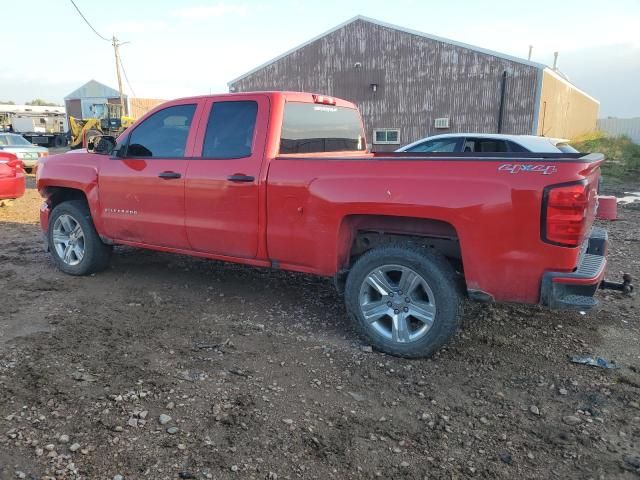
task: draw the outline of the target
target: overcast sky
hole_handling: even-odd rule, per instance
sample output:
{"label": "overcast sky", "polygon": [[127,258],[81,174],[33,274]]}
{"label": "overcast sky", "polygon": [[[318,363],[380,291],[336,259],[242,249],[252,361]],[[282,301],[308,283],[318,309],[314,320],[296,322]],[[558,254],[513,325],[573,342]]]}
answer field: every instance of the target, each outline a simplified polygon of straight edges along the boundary
{"label": "overcast sky", "polygon": [[[278,1],[240,0],[234,1],[200,0],[169,1],[159,0],[110,0],[106,2],[75,0],[78,6],[101,35],[131,42],[120,49],[130,86],[125,83],[127,93],[142,97],[170,98],[227,91],[227,82],[266,61],[358,14],[394,24],[525,58],[529,44],[534,45],[533,61],[552,64],[554,51],[560,51],[559,68],[571,81],[601,101],[600,116],[640,117],[640,0],[579,1],[461,0],[350,0],[282,0]],[[69,0],[31,0],[27,2],[2,2],[3,45],[0,64],[0,100],[12,100],[19,103],[38,97],[59,102],[70,92],[92,78],[117,89],[112,46],[91,31],[78,14]]]}

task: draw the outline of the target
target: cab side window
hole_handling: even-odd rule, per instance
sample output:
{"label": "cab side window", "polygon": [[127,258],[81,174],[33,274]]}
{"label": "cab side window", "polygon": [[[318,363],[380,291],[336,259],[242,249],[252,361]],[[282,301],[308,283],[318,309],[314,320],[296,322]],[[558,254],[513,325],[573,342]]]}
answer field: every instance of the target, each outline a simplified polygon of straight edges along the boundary
{"label": "cab side window", "polygon": [[202,154],[202,158],[219,159],[231,159],[251,156],[258,108],[257,101],[230,101],[228,102],[217,102],[213,104],[206,130]]}
{"label": "cab side window", "polygon": [[196,108],[195,104],[173,106],[160,110],[146,119],[134,129],[130,136],[126,156],[131,157],[176,158],[183,158],[190,128]]}

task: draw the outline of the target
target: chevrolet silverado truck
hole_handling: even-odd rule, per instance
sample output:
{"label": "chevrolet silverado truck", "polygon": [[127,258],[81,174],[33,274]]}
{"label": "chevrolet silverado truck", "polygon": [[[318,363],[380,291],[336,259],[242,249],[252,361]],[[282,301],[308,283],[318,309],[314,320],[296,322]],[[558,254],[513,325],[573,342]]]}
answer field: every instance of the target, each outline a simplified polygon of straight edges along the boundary
{"label": "chevrolet silverado truck", "polygon": [[87,275],[108,267],[113,245],[123,245],[334,278],[345,299],[346,310],[370,344],[383,352],[404,357],[428,356],[449,340],[461,324],[463,299],[540,304],[555,309],[587,310],[595,305],[594,293],[602,283],[606,266],[607,232],[593,227],[602,155],[573,153],[368,153],[362,120],[354,104],[336,98],[301,92],[258,92],[186,98],[165,103],[145,115],[116,139],[104,137],[87,151],[49,156],[37,171],[37,187],[44,200],[40,221],[56,266],[70,275]]}

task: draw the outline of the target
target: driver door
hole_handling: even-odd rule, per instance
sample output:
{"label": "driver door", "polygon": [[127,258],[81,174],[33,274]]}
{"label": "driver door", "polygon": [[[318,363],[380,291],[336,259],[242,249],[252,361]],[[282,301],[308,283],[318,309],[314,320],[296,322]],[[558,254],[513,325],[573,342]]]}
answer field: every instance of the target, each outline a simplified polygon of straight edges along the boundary
{"label": "driver door", "polygon": [[102,159],[99,180],[99,193],[105,234],[114,240],[149,245],[183,249],[190,249],[185,227],[185,205],[184,188],[188,159],[192,154],[197,122],[202,102],[193,100],[173,104],[155,112],[136,125],[123,141],[120,156]]}

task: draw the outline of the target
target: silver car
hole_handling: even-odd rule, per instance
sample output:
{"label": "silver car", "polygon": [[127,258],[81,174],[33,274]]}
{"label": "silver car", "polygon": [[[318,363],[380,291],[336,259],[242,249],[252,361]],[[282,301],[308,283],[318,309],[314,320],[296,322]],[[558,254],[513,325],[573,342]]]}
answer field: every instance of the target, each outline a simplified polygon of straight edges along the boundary
{"label": "silver car", "polygon": [[579,153],[568,142],[570,140],[528,135],[469,133],[452,133],[432,136],[424,138],[396,150],[398,152],[471,153],[524,153],[528,152],[539,153]]}
{"label": "silver car", "polygon": [[31,143],[20,135],[12,133],[0,133],[0,151],[12,153],[22,160],[24,167],[27,172],[33,171],[37,166],[39,159],[49,155],[48,149]]}

